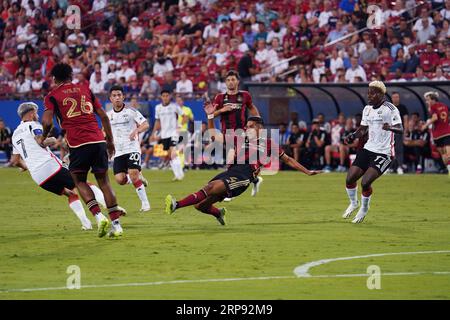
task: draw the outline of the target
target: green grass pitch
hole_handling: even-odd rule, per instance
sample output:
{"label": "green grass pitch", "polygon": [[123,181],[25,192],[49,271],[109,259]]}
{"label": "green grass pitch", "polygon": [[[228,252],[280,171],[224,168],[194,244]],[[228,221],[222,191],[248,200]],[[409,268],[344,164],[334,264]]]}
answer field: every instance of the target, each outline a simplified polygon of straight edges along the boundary
{"label": "green grass pitch", "polygon": [[[311,278],[296,278],[293,272],[297,266],[316,260],[386,253],[450,250],[450,214],[449,201],[450,179],[443,175],[386,175],[375,183],[370,212],[362,225],[355,225],[340,217],[348,202],[344,187],[345,175],[330,174],[312,177],[293,172],[284,172],[266,177],[256,198],[252,198],[249,190],[230,203],[222,203],[229,209],[228,226],[221,227],[214,218],[197,212],[192,208],[181,209],[171,217],[163,213],[164,198],[169,192],[178,198],[200,189],[217,171],[190,171],[183,182],[171,182],[172,173],[168,171],[144,171],[151,184],[147,190],[153,209],[147,214],[139,214],[140,203],[132,186],[119,186],[113,183],[120,205],[128,209],[128,215],[121,220],[126,234],[119,240],[98,239],[95,231],[82,233],[77,219],[69,209],[65,198],[55,196],[38,188],[27,173],[20,173],[15,169],[0,169],[0,299],[373,299],[450,299],[450,274],[433,272],[450,272],[450,253],[395,255],[336,261],[310,268]],[[368,276],[338,277],[334,275],[366,274],[369,265],[377,265],[381,271],[381,289],[368,290]],[[63,289],[69,276],[66,272],[69,265],[78,265],[81,271],[81,289]],[[15,291],[11,289],[48,288],[37,291]],[[423,272],[422,274],[382,275],[386,273],[410,273]]]}

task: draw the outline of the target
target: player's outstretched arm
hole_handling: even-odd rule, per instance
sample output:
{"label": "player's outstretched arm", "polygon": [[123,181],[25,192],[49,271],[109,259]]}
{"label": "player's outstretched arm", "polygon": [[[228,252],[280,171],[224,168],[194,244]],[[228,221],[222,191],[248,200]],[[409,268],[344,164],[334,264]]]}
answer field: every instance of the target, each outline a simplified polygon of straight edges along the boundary
{"label": "player's outstretched arm", "polygon": [[322,173],[322,171],[318,170],[309,170],[296,161],[296,160],[289,156],[285,154],[283,154],[280,159],[285,163],[295,170],[300,171],[310,176]]}
{"label": "player's outstretched arm", "polygon": [[249,112],[250,115],[252,116],[256,116],[260,117],[260,115],[259,111],[256,106],[252,103],[250,107],[248,108]]}
{"label": "player's outstretched arm", "polygon": [[53,111],[49,109],[48,109],[44,111],[42,119],[43,133],[41,136],[37,136],[36,142],[37,141],[42,147],[44,141],[47,137],[53,127]]}
{"label": "player's outstretched arm", "polygon": [[144,122],[137,126],[137,128],[130,133],[130,137],[129,137],[132,142],[139,134],[144,132],[148,130],[149,129],[149,125],[148,121],[144,121]]}
{"label": "player's outstretched arm", "polygon": [[422,131],[424,131],[432,124],[438,120],[438,117],[436,113],[432,114],[432,117],[427,120],[425,124],[423,124],[422,129],[421,127]]}

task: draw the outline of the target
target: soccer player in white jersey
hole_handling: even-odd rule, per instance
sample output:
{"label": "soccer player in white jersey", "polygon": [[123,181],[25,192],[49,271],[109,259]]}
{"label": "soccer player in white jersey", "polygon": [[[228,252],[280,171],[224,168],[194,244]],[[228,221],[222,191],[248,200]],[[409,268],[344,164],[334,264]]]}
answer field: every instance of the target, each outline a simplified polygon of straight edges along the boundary
{"label": "soccer player in white jersey", "polygon": [[139,133],[145,132],[149,127],[148,121],[145,118],[139,111],[125,105],[124,100],[123,87],[116,85],[111,87],[110,92],[110,100],[114,107],[107,114],[111,124],[112,132],[115,144],[115,150],[113,168],[116,182],[121,185],[129,184],[133,184],[135,188],[142,205],[140,211],[143,212],[150,210],[150,203],[147,196],[145,188],[147,185],[147,181],[141,173],[141,151],[139,139]]}
{"label": "soccer player in white jersey", "polygon": [[[13,152],[12,163],[16,166],[29,171],[33,180],[42,188],[57,195],[64,195],[68,197],[69,206],[79,219],[82,225],[82,230],[91,230],[92,226],[90,221],[87,217],[81,201],[75,191],[75,184],[67,168],[63,167],[62,162],[52,153],[48,147],[56,142],[56,139],[52,137],[46,139],[40,144],[43,131],[42,125],[38,122],[39,118],[37,113],[38,107],[34,102],[26,102],[19,105],[17,112],[22,121],[15,131],[12,138],[13,146]],[[101,190],[95,184],[90,186],[96,197],[100,202],[104,202]]]}
{"label": "soccer player in white jersey", "polygon": [[180,180],[184,179],[184,175],[180,159],[175,148],[179,141],[179,135],[177,129],[178,124],[177,117],[183,117],[183,111],[179,105],[171,101],[171,93],[166,90],[161,90],[161,103],[156,106],[155,115],[155,123],[151,137],[155,138],[155,132],[160,130],[161,142],[165,151],[168,151],[168,155],[170,158],[170,165],[175,176],[174,181]]}
{"label": "soccer player in white jersey", "polygon": [[362,186],[361,206],[356,216],[352,221],[354,223],[362,223],[368,212],[372,193],[372,183],[384,173],[388,168],[394,156],[394,133],[403,134],[403,129],[402,122],[399,111],[392,103],[385,101],[386,88],[383,82],[379,81],[374,81],[369,84],[368,93],[368,105],[365,106],[360,127],[354,132],[345,137],[344,142],[347,144],[357,138],[360,138],[368,132],[368,140],[363,148],[358,151],[356,158],[348,172],[346,180],[346,190],[350,200],[350,204],[343,215],[344,218],[348,218],[359,206],[357,191],[357,181],[362,177],[361,188]]}

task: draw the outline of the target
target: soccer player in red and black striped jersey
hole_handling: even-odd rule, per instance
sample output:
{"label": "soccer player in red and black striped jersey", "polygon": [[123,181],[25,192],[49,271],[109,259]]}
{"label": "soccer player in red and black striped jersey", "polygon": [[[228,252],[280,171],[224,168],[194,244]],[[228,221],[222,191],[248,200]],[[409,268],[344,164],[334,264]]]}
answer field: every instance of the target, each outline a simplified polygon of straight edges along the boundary
{"label": "soccer player in red and black striped jersey", "polygon": [[[221,130],[222,134],[226,135],[228,130],[235,131],[239,129],[244,130],[249,116],[260,116],[258,109],[253,103],[250,93],[246,91],[239,90],[239,76],[237,72],[233,70],[229,70],[225,78],[225,82],[227,89],[226,93],[218,93],[210,106],[206,106],[205,109],[208,114],[208,124],[209,128],[214,128],[214,118],[220,116]],[[253,182],[252,196],[255,196],[263,179],[261,177],[257,177]]]}
{"label": "soccer player in red and black striped jersey", "polygon": [[[244,192],[255,177],[257,177],[263,165],[260,152],[263,151],[263,156],[272,159],[276,157],[294,169],[302,172],[308,175],[315,175],[322,172],[320,171],[308,170],[292,158],[286,155],[284,151],[273,143],[271,139],[262,138],[261,130],[263,129],[263,122],[262,118],[254,116],[249,118],[246,124],[247,138],[243,142],[236,144],[235,160],[233,164],[225,171],[215,177],[203,188],[197,192],[189,195],[180,201],[176,201],[172,195],[168,195],[165,200],[165,210],[167,214],[172,214],[176,210],[188,206],[195,205],[196,209],[206,214],[212,215],[218,220],[220,224],[225,225],[225,220],[226,208],[220,209],[214,206],[215,203],[223,200],[227,197],[236,197]],[[279,154],[272,154],[275,152]]]}
{"label": "soccer player in red and black striped jersey", "polygon": [[[99,237],[105,236],[111,223],[102,213],[93,193],[87,182],[87,175],[91,169],[104,196],[112,224],[112,228],[109,233],[109,237],[118,237],[122,235],[123,231],[118,218],[126,213],[118,205],[108,177],[108,153],[111,158],[115,151],[110,122],[100,103],[88,86],[81,84],[72,84],[72,69],[69,64],[59,63],[53,67],[51,73],[54,79],[56,87],[45,97],[44,104],[45,109],[42,122],[44,131],[41,139],[46,139],[53,125],[53,118],[55,114],[61,127],[66,131],[66,138],[70,153],[70,161],[69,170],[79,192],[89,209],[97,220]],[[95,114],[100,117],[106,138],[98,125]]]}
{"label": "soccer player in red and black striped jersey", "polygon": [[424,132],[432,123],[432,134],[433,140],[438,150],[441,155],[443,162],[447,167],[448,173],[450,178],[450,131],[449,114],[449,110],[448,106],[438,101],[439,95],[437,92],[430,91],[432,92],[426,92],[424,95],[427,104],[429,108],[429,113],[430,117],[424,125],[422,129]]}

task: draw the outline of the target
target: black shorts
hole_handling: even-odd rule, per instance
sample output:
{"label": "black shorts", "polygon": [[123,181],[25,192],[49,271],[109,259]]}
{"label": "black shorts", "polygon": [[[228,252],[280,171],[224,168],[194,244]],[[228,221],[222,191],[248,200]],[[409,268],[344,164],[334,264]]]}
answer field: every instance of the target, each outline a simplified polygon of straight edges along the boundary
{"label": "black shorts", "polygon": [[383,154],[375,153],[363,148],[358,150],[357,153],[356,158],[351,166],[356,166],[360,168],[365,172],[370,167],[375,168],[381,175],[389,168],[392,161],[391,157],[387,155]]}
{"label": "black shorts", "polygon": [[248,187],[250,183],[254,181],[254,176],[250,166],[248,165],[233,165],[226,171],[219,174],[209,181],[220,180],[224,182],[227,190],[227,197],[229,198],[236,197],[243,193]]}
{"label": "black shorts", "polygon": [[172,137],[170,138],[161,139],[160,142],[162,145],[163,143],[163,150],[166,151],[170,149],[170,147],[174,147],[178,144],[179,140],[179,137]]}
{"label": "black shorts", "polygon": [[115,158],[114,161],[113,166],[113,170],[114,174],[117,174],[123,172],[125,173],[128,172],[128,169],[136,169],[140,171],[141,169],[141,154],[137,152],[133,152],[135,153],[131,153],[125,154]]}
{"label": "black shorts", "polygon": [[69,169],[71,173],[87,173],[92,168],[92,173],[102,173],[107,172],[108,168],[108,156],[107,152],[106,143],[95,143],[85,145],[75,148],[70,148],[70,162]]}
{"label": "black shorts", "polygon": [[438,139],[434,139],[434,142],[437,147],[441,147],[450,146],[450,136],[446,136]]}
{"label": "black shorts", "polygon": [[39,186],[47,191],[48,191],[58,195],[62,195],[65,187],[70,190],[71,190],[75,188],[75,184],[70,174],[69,170],[64,167],[62,167],[56,174]]}

